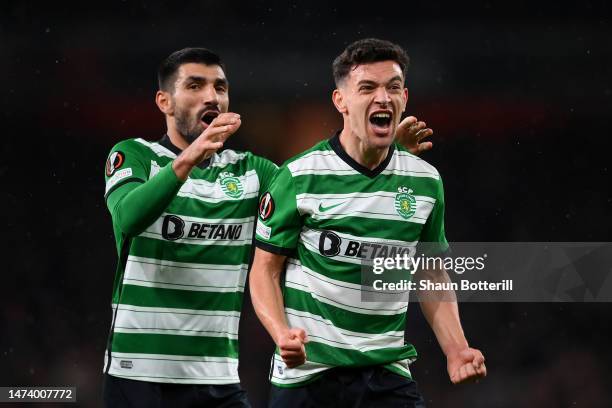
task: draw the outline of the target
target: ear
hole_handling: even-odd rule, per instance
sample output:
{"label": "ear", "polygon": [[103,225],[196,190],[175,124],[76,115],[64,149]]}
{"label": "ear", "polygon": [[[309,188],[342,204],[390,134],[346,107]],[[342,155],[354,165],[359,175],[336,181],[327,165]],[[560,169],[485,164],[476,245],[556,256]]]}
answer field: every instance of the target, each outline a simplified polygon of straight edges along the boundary
{"label": "ear", "polygon": [[403,100],[402,113],[405,111],[408,99],[409,94],[408,92],[408,88],[406,87],[404,87],[403,94],[402,96]]}
{"label": "ear", "polygon": [[332,94],[332,100],[336,108],[340,113],[345,114],[347,113],[347,108],[344,102],[342,91],[338,89],[335,89]]}
{"label": "ear", "polygon": [[155,100],[158,107],[164,114],[168,115],[172,115],[174,112],[174,105],[173,100],[171,94],[165,91],[158,90],[156,94]]}

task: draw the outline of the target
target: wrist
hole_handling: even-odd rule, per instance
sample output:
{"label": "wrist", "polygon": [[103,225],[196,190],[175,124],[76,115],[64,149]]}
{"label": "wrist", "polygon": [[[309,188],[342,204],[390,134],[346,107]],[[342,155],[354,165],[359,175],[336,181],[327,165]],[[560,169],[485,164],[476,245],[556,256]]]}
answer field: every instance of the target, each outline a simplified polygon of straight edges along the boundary
{"label": "wrist", "polygon": [[467,341],[463,341],[465,342],[460,342],[449,345],[446,346],[443,351],[447,359],[452,358],[456,356],[462,351],[469,348]]}
{"label": "wrist", "polygon": [[273,330],[272,334],[272,338],[275,344],[277,345],[281,342],[282,338],[286,337],[289,331],[289,327],[287,326],[279,326]]}
{"label": "wrist", "polygon": [[172,168],[178,179],[182,181],[186,181],[194,166],[194,164],[188,161],[182,153],[172,162]]}

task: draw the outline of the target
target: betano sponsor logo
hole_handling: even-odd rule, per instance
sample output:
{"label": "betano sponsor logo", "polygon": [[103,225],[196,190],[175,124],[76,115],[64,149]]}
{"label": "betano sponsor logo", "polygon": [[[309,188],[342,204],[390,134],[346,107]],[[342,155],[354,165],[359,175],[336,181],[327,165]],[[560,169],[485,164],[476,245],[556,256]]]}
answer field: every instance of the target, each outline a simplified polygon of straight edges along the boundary
{"label": "betano sponsor logo", "polygon": [[187,222],[177,215],[165,215],[162,226],[162,235],[164,239],[173,241],[184,237],[192,239],[221,240],[238,240],[242,239],[243,224],[214,224],[200,223],[188,221]]}
{"label": "betano sponsor logo", "polygon": [[340,255],[347,257],[353,257],[363,259],[370,259],[400,256],[413,256],[415,251],[414,247],[377,243],[343,239],[335,233],[331,231],[322,231],[319,240],[319,251],[321,255],[328,257],[332,257]]}

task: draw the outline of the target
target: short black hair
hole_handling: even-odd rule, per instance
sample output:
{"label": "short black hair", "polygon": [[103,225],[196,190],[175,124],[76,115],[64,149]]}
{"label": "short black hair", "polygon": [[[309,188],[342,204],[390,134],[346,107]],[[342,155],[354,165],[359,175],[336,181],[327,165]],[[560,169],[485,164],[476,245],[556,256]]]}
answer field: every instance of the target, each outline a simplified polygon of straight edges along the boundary
{"label": "short black hair", "polygon": [[391,60],[396,62],[400,67],[405,79],[407,70],[409,63],[409,58],[402,47],[389,41],[372,38],[367,38],[356,41],[348,45],[344,51],[335,59],[332,66],[334,79],[337,87],[348,76],[350,71],[354,66],[366,63],[370,63]]}
{"label": "short black hair", "polygon": [[158,85],[160,90],[169,91],[174,91],[173,87],[176,74],[180,66],[187,63],[199,63],[207,65],[219,65],[225,73],[226,69],[225,65],[219,55],[208,49],[199,47],[189,47],[174,52],[162,61],[158,69]]}

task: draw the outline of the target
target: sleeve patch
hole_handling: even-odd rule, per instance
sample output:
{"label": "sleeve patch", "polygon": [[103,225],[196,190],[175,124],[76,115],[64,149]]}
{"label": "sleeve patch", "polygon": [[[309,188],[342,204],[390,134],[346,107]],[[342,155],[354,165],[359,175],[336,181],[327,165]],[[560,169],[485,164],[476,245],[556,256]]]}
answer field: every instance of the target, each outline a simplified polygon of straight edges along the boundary
{"label": "sleeve patch", "polygon": [[107,177],[111,177],[115,172],[117,170],[124,164],[125,160],[125,156],[123,152],[119,151],[115,151],[110,154],[107,160],[105,168]]}
{"label": "sleeve patch", "polygon": [[271,236],[271,227],[266,226],[261,222],[257,222],[256,231],[257,235],[267,240],[269,240]]}
{"label": "sleeve patch", "polygon": [[105,194],[116,184],[121,180],[132,176],[133,173],[131,168],[126,168],[115,172],[113,176],[107,181],[106,186]]}
{"label": "sleeve patch", "polygon": [[270,192],[266,192],[261,198],[259,206],[259,216],[262,221],[269,219],[273,215],[275,208],[275,204]]}

